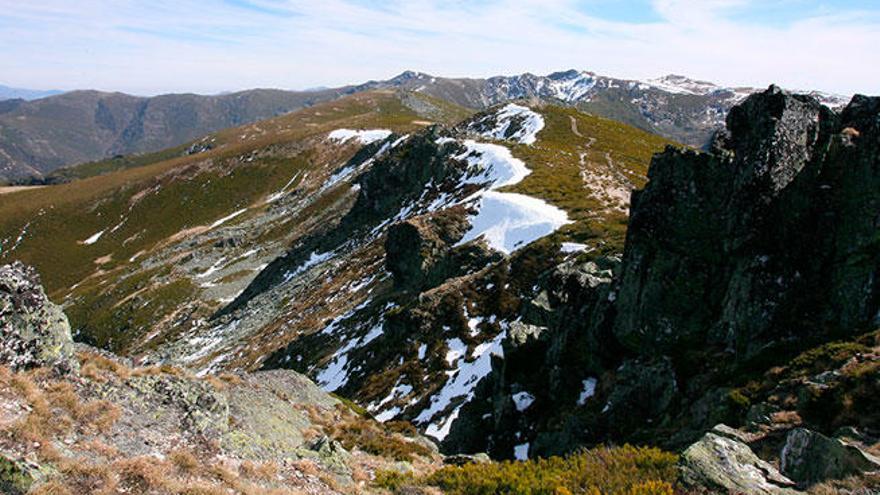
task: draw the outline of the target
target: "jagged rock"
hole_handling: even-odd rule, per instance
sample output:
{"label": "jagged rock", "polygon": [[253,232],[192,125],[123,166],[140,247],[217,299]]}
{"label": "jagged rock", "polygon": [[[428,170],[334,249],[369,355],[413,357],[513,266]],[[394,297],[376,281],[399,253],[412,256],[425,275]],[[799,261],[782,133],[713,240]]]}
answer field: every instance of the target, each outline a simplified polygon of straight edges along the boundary
{"label": "jagged rock", "polygon": [[[394,275],[395,284],[400,287],[416,288],[431,287],[445,280],[467,271],[459,259],[451,259],[450,254],[456,242],[462,238],[470,227],[464,207],[455,207],[433,214],[415,217],[393,225],[389,229],[385,244],[387,269]],[[491,257],[479,257],[472,265],[482,267]]]}
{"label": "jagged rock", "polygon": [[507,338],[504,343],[506,346],[510,346],[511,348],[524,346],[529,344],[538,342],[547,338],[547,328],[520,322],[512,322],[509,328]]}
{"label": "jagged rock", "polygon": [[297,452],[300,457],[318,459],[323,464],[338,474],[345,475],[351,474],[351,470],[348,466],[348,462],[350,458],[350,453],[339,442],[324,436],[315,441],[307,448],[300,448]]}
{"label": "jagged rock", "polygon": [[41,286],[39,277],[35,270],[19,262],[0,267],[0,364],[6,365],[15,370],[44,366],[54,367],[63,371],[77,369],[69,323],[61,308],[50,301]]}
{"label": "jagged rock", "polygon": [[820,433],[797,427],[789,432],[781,454],[781,470],[785,475],[804,486],[827,480],[838,479],[867,472],[880,471],[880,459],[865,452],[856,446],[839,439],[826,437]]}
{"label": "jagged rock", "polygon": [[795,484],[777,471],[773,466],[757,457],[747,445],[737,440],[709,432],[703,438],[686,449],[681,456],[681,480],[685,485],[709,489],[711,493],[726,494],[774,495],[794,495],[798,493],[794,488]]}
{"label": "jagged rock", "polygon": [[633,194],[614,329],[617,339],[636,353],[676,352],[700,346],[734,353],[739,360],[753,359],[791,342],[804,342],[827,335],[830,327],[842,333],[854,333],[872,322],[880,305],[880,288],[874,282],[880,274],[880,252],[874,248],[878,225],[873,213],[880,208],[880,170],[875,166],[880,152],[880,125],[876,119],[878,104],[876,98],[858,97],[839,116],[809,96],[793,95],[774,87],[750,97],[728,115],[728,132],[719,136],[710,154],[671,148],[653,159],[646,188]]}

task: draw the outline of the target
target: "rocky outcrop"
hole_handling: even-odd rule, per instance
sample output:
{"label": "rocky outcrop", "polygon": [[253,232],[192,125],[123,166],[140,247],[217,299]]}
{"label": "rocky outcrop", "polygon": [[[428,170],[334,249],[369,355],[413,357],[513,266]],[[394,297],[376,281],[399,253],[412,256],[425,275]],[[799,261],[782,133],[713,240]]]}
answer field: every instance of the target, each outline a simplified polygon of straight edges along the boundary
{"label": "rocky outcrop", "polygon": [[38,367],[52,367],[64,371],[75,369],[76,365],[73,355],[73,343],[69,323],[61,308],[50,301],[43,290],[38,276],[35,270],[19,262],[0,267],[0,363],[16,370]]}
{"label": "rocky outcrop", "polygon": [[804,486],[828,480],[835,480],[868,472],[880,472],[880,459],[865,452],[856,446],[839,439],[826,437],[820,433],[801,428],[796,428],[789,432],[781,456],[781,470],[788,477]]}
{"label": "rocky outcrop", "polygon": [[653,159],[646,188],[633,194],[614,330],[618,339],[632,351],[678,353],[693,345],[705,345],[732,353],[740,362],[797,342],[827,339],[830,334],[850,335],[874,322],[880,293],[875,282],[880,268],[880,252],[875,248],[880,202],[880,173],[876,166],[880,150],[877,99],[857,97],[839,116],[808,96],[794,95],[773,87],[763,93],[754,95],[730,112],[727,132],[719,135],[710,154],[670,148]]}
{"label": "rocky outcrop", "polygon": [[[774,406],[755,395],[753,401],[738,390],[747,374],[785,365],[800,352],[840,338],[852,338],[873,329],[880,306],[880,251],[877,246],[880,204],[880,99],[858,96],[839,114],[809,96],[794,95],[773,87],[750,97],[729,113],[727,131],[720,133],[707,153],[671,148],[653,158],[647,186],[634,194],[622,261],[599,259],[592,265],[567,261],[538,283],[536,294],[522,309],[522,323],[530,325],[516,342],[508,338],[503,356],[473,402],[479,406],[465,407],[450,435],[472,451],[486,449],[496,456],[511,456],[510,446],[530,441],[529,455],[552,455],[610,439],[661,443],[676,450],[691,444],[716,422],[742,423],[748,414],[756,428],[784,431],[792,426],[769,425],[776,417],[815,418],[831,429],[855,421],[834,404],[845,403],[843,398],[818,406],[819,397],[833,397],[838,382],[846,382],[862,396],[874,389],[862,372],[818,376],[833,365],[811,371],[818,381],[789,404]],[[535,402],[525,412],[502,406],[521,388],[535,394]],[[815,409],[802,417],[785,408],[804,403]],[[482,445],[473,440],[479,430],[490,432]],[[870,360],[860,358],[852,364],[870,370]]]}
{"label": "rocky outcrop", "polygon": [[499,255],[480,244],[464,246],[456,248],[455,244],[461,239],[470,227],[465,206],[458,206],[437,213],[412,218],[396,224],[390,227],[385,243],[386,265],[394,277],[395,285],[402,288],[421,289],[433,287],[448,279],[473,271],[499,259]]}
{"label": "rocky outcrop", "polygon": [[770,464],[762,460],[745,444],[735,439],[710,431],[702,439],[685,450],[681,457],[681,478],[685,485],[707,489],[712,493],[723,494],[743,493],[758,495],[794,495],[798,493],[794,488],[795,484],[780,473]]}

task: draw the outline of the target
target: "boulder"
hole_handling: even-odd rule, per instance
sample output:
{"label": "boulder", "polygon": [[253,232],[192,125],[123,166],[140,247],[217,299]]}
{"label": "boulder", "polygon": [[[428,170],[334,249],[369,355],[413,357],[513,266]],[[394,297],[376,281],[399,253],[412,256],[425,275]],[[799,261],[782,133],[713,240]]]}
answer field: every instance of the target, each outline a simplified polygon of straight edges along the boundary
{"label": "boulder", "polygon": [[775,467],[759,458],[747,445],[735,439],[709,432],[703,438],[686,449],[681,456],[680,466],[682,483],[691,487],[709,489],[710,493],[725,494],[775,495],[794,495],[800,492],[794,489],[795,483],[779,473]]}
{"label": "boulder", "polygon": [[865,452],[856,446],[840,439],[826,437],[820,433],[797,427],[789,432],[781,454],[781,469],[784,474],[801,485],[805,486],[831,479],[842,479],[849,476],[880,470],[880,459]]}
{"label": "boulder", "polygon": [[490,263],[501,259],[502,255],[492,250],[483,242],[473,242],[458,247],[456,243],[461,240],[470,227],[466,207],[456,206],[441,211],[411,218],[393,225],[389,229],[385,244],[387,269],[392,273],[396,287],[421,290],[437,286],[446,280],[479,270]]}
{"label": "boulder", "polygon": [[77,368],[69,322],[60,307],[49,300],[41,286],[39,277],[34,269],[18,262],[0,267],[0,363],[15,370],[46,366],[55,368],[61,371],[69,371]]}

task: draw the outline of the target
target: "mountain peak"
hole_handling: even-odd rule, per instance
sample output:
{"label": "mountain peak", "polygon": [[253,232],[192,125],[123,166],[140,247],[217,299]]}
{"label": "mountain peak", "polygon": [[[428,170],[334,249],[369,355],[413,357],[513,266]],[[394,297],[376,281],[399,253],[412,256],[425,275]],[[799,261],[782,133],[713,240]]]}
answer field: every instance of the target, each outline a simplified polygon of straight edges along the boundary
{"label": "mountain peak", "polygon": [[413,80],[428,79],[432,77],[428,74],[421,72],[410,70],[406,70],[391,79],[390,78],[390,82],[397,83],[403,83],[408,82]]}
{"label": "mountain peak", "polygon": [[676,74],[669,74],[661,77],[644,81],[648,84],[654,87],[668,92],[681,94],[706,95],[711,93],[721,88],[712,82],[695,80],[685,76]]}

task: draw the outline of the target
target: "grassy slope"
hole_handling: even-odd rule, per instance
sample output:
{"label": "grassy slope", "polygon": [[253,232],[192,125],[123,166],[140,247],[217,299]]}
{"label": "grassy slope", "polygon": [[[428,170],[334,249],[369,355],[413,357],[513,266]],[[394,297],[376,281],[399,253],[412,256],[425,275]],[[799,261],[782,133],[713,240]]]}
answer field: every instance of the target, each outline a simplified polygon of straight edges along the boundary
{"label": "grassy slope", "polygon": [[[207,225],[237,209],[247,207],[282,187],[297,170],[310,167],[308,158],[288,159],[261,158],[248,162],[247,157],[251,152],[316,136],[338,127],[386,127],[401,133],[420,128],[412,122],[421,118],[389,93],[369,93],[318,106],[266,121],[216,133],[216,147],[208,152],[156,162],[124,169],[45,189],[6,194],[0,200],[0,261],[19,259],[38,268],[52,294],[69,287],[95,272],[97,259],[112,255],[112,259],[100,267],[105,271],[118,266],[140,251],[151,248],[184,229]],[[80,243],[101,230],[107,230],[98,242],[88,246]],[[87,164],[84,172],[72,172],[86,176],[108,167]],[[13,251],[14,242],[27,224],[27,234]],[[115,232],[108,231],[125,218],[129,219]],[[152,155],[164,159],[165,152]]]}
{"label": "grassy slope", "polygon": [[[583,170],[592,173],[607,166],[606,154],[617,169],[637,188],[644,186],[651,157],[667,145],[676,143],[618,122],[582,113],[574,109],[556,106],[548,106],[540,110],[545,120],[545,127],[539,134],[535,145],[511,145],[515,156],[525,161],[532,173],[520,183],[512,187],[511,191],[540,197],[565,210],[573,221],[548,239],[552,241],[568,240],[592,244],[603,241],[603,252],[618,252],[622,250],[627,218],[626,212],[608,209],[603,199],[589,193],[581,176]],[[572,118],[576,121],[577,136],[572,129]],[[580,164],[584,153],[584,166]]]}

